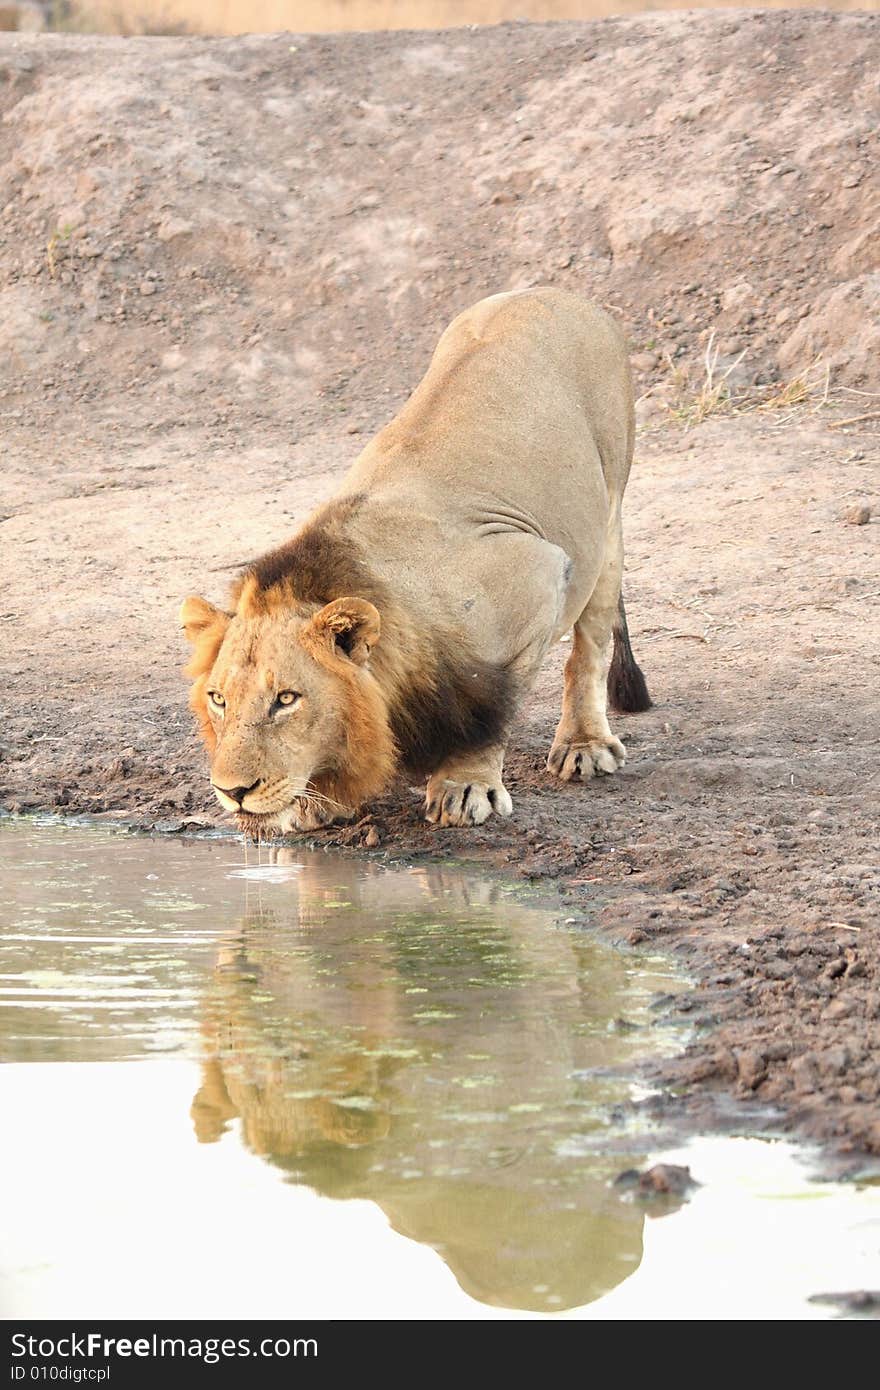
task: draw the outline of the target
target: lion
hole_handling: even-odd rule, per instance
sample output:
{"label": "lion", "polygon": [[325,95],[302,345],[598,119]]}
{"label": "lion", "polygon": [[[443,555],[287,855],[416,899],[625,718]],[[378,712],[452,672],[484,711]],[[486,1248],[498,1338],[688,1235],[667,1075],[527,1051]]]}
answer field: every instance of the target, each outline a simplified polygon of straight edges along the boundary
{"label": "lion", "polygon": [[641,1257],[644,1213],[609,1183],[622,1164],[602,1143],[607,1068],[631,1070],[635,1035],[605,1027],[634,1003],[630,977],[581,932],[547,931],[531,907],[511,899],[492,879],[462,877],[441,863],[390,874],[377,865],[345,867],[295,845],[270,849],[271,862],[296,864],[298,872],[286,889],[248,910],[222,939],[200,1001],[203,1067],[190,1113],[199,1143],[215,1143],[234,1126],[243,1145],[294,1183],[333,1199],[375,1202],[394,1230],[436,1250],[468,1294],[494,1306],[542,1309],[580,1306],[606,1292],[632,1271]]}
{"label": "lion", "polygon": [[[625,343],[618,326],[597,306],[553,287],[492,295],[456,317],[441,336],[426,375],[398,414],[363,450],[332,499],[315,510],[291,540],[251,563],[235,584],[226,610],[193,596],[182,604],[180,621],[194,649],[187,672],[193,679],[190,701],[211,757],[210,779],[219,802],[253,838],[306,831],[349,818],[386,789],[398,770],[426,779],[425,817],[438,826],[475,826],[513,810],[503,778],[504,752],[515,713],[532,687],[549,647],[571,630],[561,714],[546,765],[564,783],[613,774],[625,763],[626,749],[610,728],[605,701],[622,711],[644,711],[651,703],[644,677],[633,657],[621,592],[623,554],[621,507],[634,445],[633,389]],[[606,680],[606,654],[613,633],[613,653]]]}

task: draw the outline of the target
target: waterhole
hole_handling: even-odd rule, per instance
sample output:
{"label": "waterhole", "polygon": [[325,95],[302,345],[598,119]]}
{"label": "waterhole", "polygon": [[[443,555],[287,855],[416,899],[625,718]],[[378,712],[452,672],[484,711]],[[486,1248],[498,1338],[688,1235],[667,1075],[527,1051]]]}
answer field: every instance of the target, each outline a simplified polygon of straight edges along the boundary
{"label": "waterhole", "polygon": [[[613,949],[565,917],[560,907],[443,863],[402,868],[294,848],[256,853],[231,840],[159,841],[115,831],[9,821],[0,824],[3,1032],[0,1096],[7,1121],[6,1182],[22,1201],[3,1205],[3,1306],[7,1316],[470,1317],[531,1315],[650,1316],[689,1250],[685,1213],[653,1217],[613,1178],[649,1158],[627,1135],[627,1109],[640,1059],[683,1041],[651,1002],[686,985],[664,959]],[[754,1160],[715,1140],[696,1153],[717,1176],[690,1204],[710,1230],[719,1193],[745,1173],[756,1189],[738,1202],[735,1237],[762,1196]],[[787,1150],[758,1148],[780,1199],[795,1194]],[[669,1230],[645,1279],[650,1226]],[[730,1277],[730,1300],[747,1283]],[[789,1294],[776,1291],[775,1317]]]}

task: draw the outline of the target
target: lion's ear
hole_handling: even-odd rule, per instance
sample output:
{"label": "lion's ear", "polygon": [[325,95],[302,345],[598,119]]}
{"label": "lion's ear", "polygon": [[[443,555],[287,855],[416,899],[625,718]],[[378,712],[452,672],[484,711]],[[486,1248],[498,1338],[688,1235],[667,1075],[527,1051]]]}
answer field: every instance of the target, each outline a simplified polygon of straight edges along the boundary
{"label": "lion's ear", "polygon": [[238,1112],[230,1100],[219,1060],[212,1058],[203,1064],[203,1084],[194,1099],[190,1110],[197,1141],[201,1143],[213,1143],[220,1139],[230,1120],[236,1118]]}
{"label": "lion's ear", "polygon": [[364,665],[380,636],[381,622],[379,613],[373,604],[363,599],[352,597],[345,597],[330,602],[312,618],[303,635],[306,641],[317,641],[329,647],[359,665]]}
{"label": "lion's ear", "polygon": [[202,598],[194,596],[187,599],[180,608],[179,619],[187,638],[194,648],[190,661],[185,669],[187,674],[197,680],[211,671],[221,647],[231,615],[218,609]]}
{"label": "lion's ear", "polygon": [[205,630],[222,619],[225,627],[228,616],[220,611],[206,600],[198,596],[190,596],[183,603],[179,611],[179,621],[189,642],[195,643]]}

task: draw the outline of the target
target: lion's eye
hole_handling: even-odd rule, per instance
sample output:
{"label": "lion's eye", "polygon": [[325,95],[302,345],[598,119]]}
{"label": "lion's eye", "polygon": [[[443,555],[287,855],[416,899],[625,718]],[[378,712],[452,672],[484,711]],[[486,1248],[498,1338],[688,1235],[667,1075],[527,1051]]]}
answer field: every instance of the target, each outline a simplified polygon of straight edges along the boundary
{"label": "lion's eye", "polygon": [[212,690],[207,692],[209,700],[216,710],[221,710],[225,708],[225,698],[217,691]]}
{"label": "lion's eye", "polygon": [[299,693],[291,690],[284,690],[279,692],[276,698],[276,705],[284,708],[288,708],[294,705],[301,698]]}

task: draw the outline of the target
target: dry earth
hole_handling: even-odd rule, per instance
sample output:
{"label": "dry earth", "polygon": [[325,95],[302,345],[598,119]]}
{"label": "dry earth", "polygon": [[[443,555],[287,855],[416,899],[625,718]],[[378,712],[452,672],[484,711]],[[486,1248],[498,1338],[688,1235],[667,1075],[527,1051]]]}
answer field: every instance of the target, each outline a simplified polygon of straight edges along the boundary
{"label": "dry earth", "polygon": [[[656,697],[652,712],[619,722],[632,757],[623,775],[579,789],[554,785],[542,771],[557,712],[563,647],[553,657],[515,734],[509,766],[515,818],[470,833],[423,827],[416,792],[402,785],[359,826],[324,836],[391,854],[454,853],[560,882],[573,911],[601,921],[614,938],[678,950],[698,984],[685,1003],[698,1025],[688,1052],[661,1070],[666,1114],[698,1123],[768,1124],[818,1135],[852,1165],[880,1155],[880,950],[876,918],[880,631],[877,509],[880,201],[877,178],[879,18],[863,14],[725,12],[468,31],[220,40],[0,36],[0,333],[2,448],[2,803],[7,809],[88,812],[173,831],[215,817],[186,708],[175,609],[193,588],[219,599],[238,565],[287,535],[418,380],[439,330],[464,305],[498,288],[550,281],[594,296],[617,312],[632,337],[643,427],[627,505],[628,599],[634,643]],[[715,409],[698,425],[703,358],[711,336],[743,407]]]}

